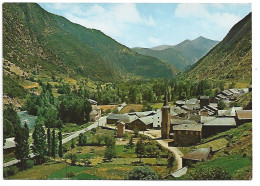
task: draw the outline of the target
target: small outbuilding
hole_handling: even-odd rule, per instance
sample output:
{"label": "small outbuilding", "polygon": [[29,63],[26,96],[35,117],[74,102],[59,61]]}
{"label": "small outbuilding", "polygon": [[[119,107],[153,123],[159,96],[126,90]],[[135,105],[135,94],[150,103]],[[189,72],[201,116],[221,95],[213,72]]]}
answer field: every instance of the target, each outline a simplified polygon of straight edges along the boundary
{"label": "small outbuilding", "polygon": [[118,137],[122,137],[125,133],[125,123],[123,122],[117,122],[117,135]]}
{"label": "small outbuilding", "polygon": [[245,123],[252,122],[252,110],[237,110],[236,113],[236,120],[239,126],[240,125],[241,125]]}
{"label": "small outbuilding", "polygon": [[212,158],[213,156],[212,148],[200,148],[198,149],[197,149],[188,153],[183,156],[182,157],[182,165],[183,167],[191,165],[189,164],[191,163],[195,163],[205,161]]}

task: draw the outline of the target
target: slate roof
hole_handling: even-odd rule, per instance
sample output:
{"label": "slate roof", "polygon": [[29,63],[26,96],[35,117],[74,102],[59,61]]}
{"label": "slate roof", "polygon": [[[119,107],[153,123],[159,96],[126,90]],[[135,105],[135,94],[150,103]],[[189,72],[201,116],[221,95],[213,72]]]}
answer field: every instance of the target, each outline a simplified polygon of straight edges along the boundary
{"label": "slate roof", "polygon": [[210,152],[210,149],[206,148],[200,148],[198,149],[197,149],[188,153],[183,156],[182,155],[182,159],[186,159],[200,161],[207,160],[208,157]]}
{"label": "slate roof", "polygon": [[136,112],[128,113],[128,115],[135,115],[139,117],[139,118],[144,117],[149,115],[153,115],[157,113],[159,111],[148,111],[144,112]]}
{"label": "slate roof", "polygon": [[241,107],[232,107],[231,109],[227,110],[218,110],[218,114],[219,118],[221,116],[231,117],[235,117],[237,109],[238,110],[243,110],[243,108]]}
{"label": "slate roof", "polygon": [[96,101],[92,99],[88,99],[88,101],[92,104],[97,104],[97,101]]}
{"label": "slate roof", "polygon": [[171,174],[171,176],[176,177],[180,177],[186,174],[188,170],[188,169],[185,165],[185,167],[179,169]]}
{"label": "slate roof", "polygon": [[212,116],[201,116],[201,123],[205,123],[212,120],[216,119],[216,117]]}
{"label": "slate roof", "polygon": [[205,99],[209,99],[209,96],[200,96],[200,100]]}
{"label": "slate roof", "polygon": [[227,90],[223,90],[221,93],[227,96],[231,96],[233,93],[231,91]]}
{"label": "slate roof", "polygon": [[205,122],[203,125],[204,126],[236,126],[236,123],[235,118],[231,117],[219,117],[214,119],[213,119]]}
{"label": "slate roof", "polygon": [[239,92],[240,94],[239,89],[230,89],[228,90],[234,94],[239,94]]}
{"label": "slate roof", "polygon": [[202,129],[202,125],[200,124],[183,124],[179,125],[173,125],[172,130],[175,131],[201,131]]}
{"label": "slate roof", "polygon": [[236,110],[238,120],[241,120],[252,119],[252,110],[238,110],[237,112]]}
{"label": "slate roof", "polygon": [[188,112],[182,109],[181,108],[181,107],[176,106],[178,107],[176,107],[170,107],[171,111],[171,113],[177,113],[178,115],[181,114],[185,114]]}
{"label": "slate roof", "polygon": [[121,121],[116,124],[118,124],[125,125],[125,123]]}
{"label": "slate roof", "polygon": [[194,105],[198,103],[198,99],[194,98],[192,98],[186,101],[186,105],[189,104],[190,105]]}
{"label": "slate roof", "polygon": [[178,119],[171,119],[171,124],[175,125],[184,124],[197,124],[197,122],[193,120]]}
{"label": "slate roof", "polygon": [[177,100],[175,103],[178,105],[184,105],[186,102],[183,100]]}
{"label": "slate roof", "polygon": [[146,125],[152,124],[153,122],[153,116],[146,116],[148,117],[143,117],[138,119]]}
{"label": "slate roof", "polygon": [[110,114],[107,118],[107,119],[111,119],[121,121],[127,123],[129,123],[133,121],[138,118],[138,117],[134,115],[132,116],[130,116],[126,114]]}
{"label": "slate roof", "polygon": [[228,97],[222,94],[218,94],[217,97],[221,99],[226,99]]}
{"label": "slate roof", "polygon": [[249,91],[249,89],[247,88],[242,88],[240,89],[239,89],[241,93],[248,93]]}
{"label": "slate roof", "polygon": [[5,144],[3,148],[6,149],[12,148],[16,146],[14,139],[14,137],[10,138],[7,138]]}

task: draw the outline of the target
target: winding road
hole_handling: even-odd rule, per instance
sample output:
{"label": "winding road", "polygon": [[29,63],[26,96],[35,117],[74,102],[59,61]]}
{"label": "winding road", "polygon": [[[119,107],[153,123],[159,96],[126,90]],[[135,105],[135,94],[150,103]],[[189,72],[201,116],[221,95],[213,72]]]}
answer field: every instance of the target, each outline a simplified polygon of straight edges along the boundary
{"label": "winding road", "polygon": [[[106,124],[106,116],[103,116],[105,117],[101,117],[98,121],[95,122],[91,125],[81,130],[77,131],[71,135],[67,137],[62,140],[62,144],[64,144],[70,141],[75,138],[76,138],[82,133],[84,133],[94,128],[97,128],[99,126],[105,126]],[[16,159],[11,161],[10,161],[3,164],[3,167],[6,167],[14,165],[18,163],[20,161]],[[35,156],[32,152],[30,155],[29,153],[30,158],[33,158]]]}

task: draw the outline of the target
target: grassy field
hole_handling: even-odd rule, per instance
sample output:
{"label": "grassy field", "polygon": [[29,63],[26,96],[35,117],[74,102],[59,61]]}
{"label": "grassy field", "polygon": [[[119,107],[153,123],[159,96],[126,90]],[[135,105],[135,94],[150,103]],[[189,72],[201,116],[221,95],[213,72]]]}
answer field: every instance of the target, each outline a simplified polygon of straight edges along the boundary
{"label": "grassy field", "polygon": [[151,105],[154,111],[156,109],[161,109],[163,105],[163,103],[154,103],[156,104],[151,104]]}
{"label": "grassy field", "polygon": [[99,107],[104,111],[102,112],[106,112],[109,108],[111,111],[114,111],[112,110],[118,107],[118,105],[99,105]]}
{"label": "grassy field", "polygon": [[134,110],[134,111],[138,112],[142,111],[143,105],[139,104],[130,104],[126,106],[120,111],[121,115],[123,113],[129,113],[130,110]]}
{"label": "grassy field", "polygon": [[65,123],[63,129],[62,127],[62,132],[63,134],[66,133],[74,132],[85,128],[93,124],[93,122],[90,122],[82,125],[78,125],[74,123]]}
{"label": "grassy field", "polygon": [[243,157],[242,154],[235,154],[237,155],[232,155],[224,157],[218,158],[208,161],[198,164],[195,167],[196,169],[202,167],[219,166],[220,166],[225,169],[226,169],[227,172],[232,176],[241,169],[245,168],[246,167],[251,166],[252,162],[249,157]]}
{"label": "grassy field", "polygon": [[50,175],[55,172],[66,167],[66,164],[64,163],[49,162],[51,163],[46,163],[42,165],[34,166],[33,168],[23,171],[19,172],[15,175],[7,178],[8,179],[45,179]]}

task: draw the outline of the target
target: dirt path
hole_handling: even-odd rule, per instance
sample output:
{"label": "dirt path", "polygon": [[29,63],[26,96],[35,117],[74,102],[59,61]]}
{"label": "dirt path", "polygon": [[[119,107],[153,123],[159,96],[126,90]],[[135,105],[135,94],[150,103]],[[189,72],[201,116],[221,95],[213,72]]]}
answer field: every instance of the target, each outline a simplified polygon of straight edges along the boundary
{"label": "dirt path", "polygon": [[[183,154],[178,148],[174,147],[170,147],[168,146],[168,142],[167,142],[164,140],[163,140],[159,139],[161,140],[156,140],[160,145],[167,149],[174,154],[175,158],[177,162],[177,170],[181,168],[182,168],[182,158],[180,158],[184,155]],[[148,136],[152,138],[153,139],[155,139],[155,137],[148,132],[150,131],[148,131],[143,132],[145,133],[141,132],[140,133]]]}
{"label": "dirt path", "polygon": [[[162,146],[167,149],[174,154],[175,158],[177,162],[177,168],[176,170],[180,169],[181,167],[182,169],[182,158],[180,158],[184,155],[183,154],[178,148],[174,147],[170,147],[169,148],[168,143],[167,141],[156,138],[155,136],[150,134],[149,131],[144,131],[146,132],[140,131],[139,132],[139,133],[144,135],[148,136],[156,141]],[[112,126],[106,125],[106,127],[116,130],[116,127]],[[127,129],[124,131],[129,132],[134,132],[131,130],[127,130]]]}

